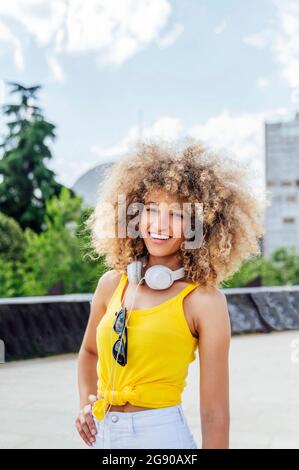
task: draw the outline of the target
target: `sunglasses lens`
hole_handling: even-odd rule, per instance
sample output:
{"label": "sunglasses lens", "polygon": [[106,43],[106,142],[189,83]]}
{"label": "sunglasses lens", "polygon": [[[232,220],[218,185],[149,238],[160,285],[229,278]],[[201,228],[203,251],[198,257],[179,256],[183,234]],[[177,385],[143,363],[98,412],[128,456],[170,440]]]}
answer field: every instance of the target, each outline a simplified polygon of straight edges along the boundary
{"label": "sunglasses lens", "polygon": [[121,365],[125,365],[126,362],[126,358],[124,344],[122,340],[120,339],[118,339],[113,346],[113,351],[112,349],[114,359]]}
{"label": "sunglasses lens", "polygon": [[123,330],[124,327],[126,314],[125,309],[122,308],[118,313],[115,320],[113,327],[114,331],[118,334],[121,334]]}

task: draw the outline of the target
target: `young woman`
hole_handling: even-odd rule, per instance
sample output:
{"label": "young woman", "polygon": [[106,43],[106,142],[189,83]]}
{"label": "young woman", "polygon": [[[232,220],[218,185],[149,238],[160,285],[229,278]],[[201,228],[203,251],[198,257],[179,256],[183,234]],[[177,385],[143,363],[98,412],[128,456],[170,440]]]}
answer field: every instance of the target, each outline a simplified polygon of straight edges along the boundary
{"label": "young woman", "polygon": [[[99,280],[91,304],[91,312],[78,357],[78,379],[80,399],[80,411],[76,421],[77,430],[85,443],[94,448],[197,448],[182,408],[181,395],[184,389],[189,365],[194,359],[197,348],[200,365],[200,408],[198,417],[202,433],[202,448],[229,448],[229,352],[231,329],[225,294],[219,289],[219,284],[238,270],[243,260],[260,253],[259,237],[263,234],[262,215],[263,207],[247,185],[247,170],[230,159],[223,159],[209,152],[200,144],[192,142],[180,148],[157,143],[138,144],[130,156],[114,165],[101,190],[96,207],[87,221],[92,234],[92,245],[99,257],[104,255],[109,269]],[[153,266],[162,265],[174,271],[183,267],[183,275],[165,289],[152,289],[146,282],[137,286],[129,281],[127,272],[128,264],[141,258],[145,259],[144,274]],[[195,239],[200,226],[203,233],[199,244],[186,243]],[[200,204],[202,226],[198,224],[196,204]],[[121,334],[116,328],[116,318],[120,319]],[[137,203],[139,211],[137,219],[133,209]],[[110,235],[106,232],[112,228],[117,230]]]}

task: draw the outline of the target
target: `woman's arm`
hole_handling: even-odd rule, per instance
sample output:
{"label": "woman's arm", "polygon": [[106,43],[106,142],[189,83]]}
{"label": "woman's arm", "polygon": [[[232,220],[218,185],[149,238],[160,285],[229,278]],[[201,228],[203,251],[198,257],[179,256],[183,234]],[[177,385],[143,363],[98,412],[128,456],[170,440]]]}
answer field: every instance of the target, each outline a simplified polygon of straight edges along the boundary
{"label": "woman's arm", "polygon": [[229,430],[230,422],[229,399],[229,352],[231,333],[231,327],[226,298],[224,294],[218,288],[213,288],[206,292],[196,289],[196,294],[192,300],[195,322],[199,337],[198,347],[200,366],[200,407],[202,438],[202,449],[229,448]]}
{"label": "woman's arm", "polygon": [[80,408],[81,412],[76,420],[76,426],[78,431],[87,444],[92,438],[91,432],[95,429],[91,412],[91,402],[90,395],[93,395],[95,400],[97,393],[97,373],[96,369],[98,356],[97,352],[96,335],[96,329],[98,324],[105,313],[109,300],[118,281],[119,273],[113,270],[103,274],[98,283],[91,302],[90,314],[85,332],[78,355],[77,366],[79,394]]}
{"label": "woman's arm", "polygon": [[97,387],[97,375],[96,371],[97,357],[96,332],[96,328],[100,320],[105,313],[106,307],[102,289],[105,273],[99,280],[91,302],[90,313],[88,321],[80,349],[78,355],[77,367],[78,375],[79,396],[80,404],[80,409],[89,402],[88,397],[91,394],[96,395]]}
{"label": "woman's arm", "polygon": [[105,314],[108,303],[119,280],[120,274],[114,270],[106,271],[99,280],[91,302],[90,313],[88,321],[84,335],[78,355],[77,369],[78,371],[78,381],[80,401],[80,408],[89,402],[88,397],[91,394],[96,395],[97,389],[97,374],[96,370],[97,358],[96,329],[101,319]]}

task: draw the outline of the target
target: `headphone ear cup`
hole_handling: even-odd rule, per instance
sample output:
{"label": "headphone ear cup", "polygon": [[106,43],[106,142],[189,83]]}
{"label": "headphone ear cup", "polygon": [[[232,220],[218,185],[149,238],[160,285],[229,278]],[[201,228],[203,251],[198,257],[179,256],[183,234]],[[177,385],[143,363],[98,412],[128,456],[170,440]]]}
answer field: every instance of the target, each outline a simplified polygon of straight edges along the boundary
{"label": "headphone ear cup", "polygon": [[129,283],[136,284],[138,284],[141,279],[142,275],[142,262],[140,261],[132,261],[127,267],[127,272]]}
{"label": "headphone ear cup", "polygon": [[163,265],[156,265],[151,267],[146,271],[145,276],[145,281],[148,286],[152,289],[159,290],[168,288],[173,284],[172,271],[167,267]]}

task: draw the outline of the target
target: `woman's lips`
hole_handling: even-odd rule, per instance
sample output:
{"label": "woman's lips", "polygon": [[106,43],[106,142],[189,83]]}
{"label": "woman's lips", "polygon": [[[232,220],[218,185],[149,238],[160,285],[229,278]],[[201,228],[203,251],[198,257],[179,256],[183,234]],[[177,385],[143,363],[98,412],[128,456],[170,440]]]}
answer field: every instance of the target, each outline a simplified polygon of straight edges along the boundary
{"label": "woman's lips", "polygon": [[160,245],[160,244],[164,244],[168,242],[172,237],[170,237],[167,239],[160,239],[152,237],[150,233],[148,233],[148,237],[152,243]]}

